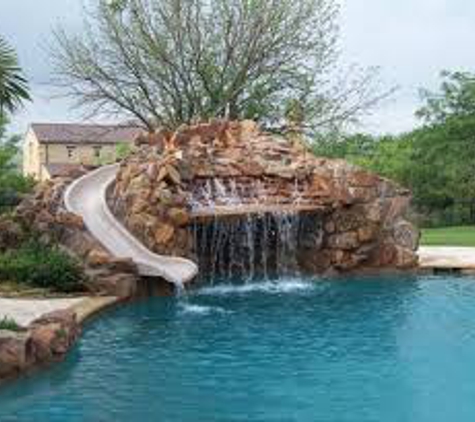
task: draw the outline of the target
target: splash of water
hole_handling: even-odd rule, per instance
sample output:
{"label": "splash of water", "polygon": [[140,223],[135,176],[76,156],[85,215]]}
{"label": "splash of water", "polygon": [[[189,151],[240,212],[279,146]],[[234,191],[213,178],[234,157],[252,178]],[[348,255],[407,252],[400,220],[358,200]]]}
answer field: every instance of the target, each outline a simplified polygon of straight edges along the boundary
{"label": "splash of water", "polygon": [[223,296],[241,294],[239,295],[244,295],[252,293],[279,294],[292,293],[306,293],[314,291],[316,287],[315,283],[313,281],[294,278],[283,278],[276,280],[270,280],[239,285],[233,284],[219,284],[202,288],[197,293],[198,296]]}
{"label": "splash of water", "polygon": [[227,314],[232,312],[221,307],[217,307],[201,305],[193,304],[186,302],[181,301],[178,306],[179,311],[184,314],[202,315],[217,314]]}

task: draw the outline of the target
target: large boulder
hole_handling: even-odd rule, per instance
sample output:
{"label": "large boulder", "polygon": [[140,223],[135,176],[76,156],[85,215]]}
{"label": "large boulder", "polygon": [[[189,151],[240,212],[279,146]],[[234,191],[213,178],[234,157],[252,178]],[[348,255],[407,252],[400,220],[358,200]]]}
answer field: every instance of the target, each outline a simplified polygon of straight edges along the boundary
{"label": "large boulder", "polygon": [[4,331],[0,331],[0,382],[4,379],[18,374],[26,369],[31,363],[31,358],[28,356],[29,346],[31,342],[27,332],[17,332],[2,330]]}
{"label": "large boulder", "polygon": [[76,318],[76,314],[72,311],[64,310],[66,311],[57,311],[43,316],[36,320],[26,329],[17,332],[4,330],[0,332],[0,383],[5,380],[16,376],[37,366],[46,364],[63,358],[78,339],[80,332],[80,326]]}
{"label": "large boulder", "polygon": [[80,327],[74,312],[65,310],[66,311],[57,311],[46,315],[38,319],[31,324],[29,331],[31,342],[31,352],[34,356],[33,359],[37,362],[49,362],[64,356],[78,338],[80,333]]}

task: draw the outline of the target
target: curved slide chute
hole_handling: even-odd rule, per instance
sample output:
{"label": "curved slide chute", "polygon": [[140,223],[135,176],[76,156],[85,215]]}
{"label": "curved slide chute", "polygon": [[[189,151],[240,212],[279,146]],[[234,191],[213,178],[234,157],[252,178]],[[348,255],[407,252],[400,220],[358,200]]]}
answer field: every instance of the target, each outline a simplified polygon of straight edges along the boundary
{"label": "curved slide chute", "polygon": [[140,274],[146,276],[158,276],[179,287],[184,285],[196,277],[199,267],[193,262],[184,258],[158,255],[149,250],[122,225],[112,213],[107,204],[106,197],[107,189],[114,181],[119,168],[119,164],[104,166],[87,174],[72,183],[67,189],[64,197],[65,205],[67,210],[82,217],[87,228],[94,237],[101,242],[108,251],[118,258],[130,258],[136,263]]}

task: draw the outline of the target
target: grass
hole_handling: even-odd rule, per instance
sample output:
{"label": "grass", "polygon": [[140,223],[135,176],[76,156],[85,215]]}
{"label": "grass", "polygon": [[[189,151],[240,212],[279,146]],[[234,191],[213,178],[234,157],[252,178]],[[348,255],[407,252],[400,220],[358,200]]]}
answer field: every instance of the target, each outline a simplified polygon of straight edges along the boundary
{"label": "grass", "polygon": [[22,331],[22,329],[14,320],[7,317],[3,317],[5,318],[0,319],[0,330],[5,330],[9,331],[18,332]]}
{"label": "grass", "polygon": [[426,246],[452,246],[471,247],[475,247],[475,226],[462,226],[460,227],[452,227],[429,229],[423,229],[422,234],[421,245]]}

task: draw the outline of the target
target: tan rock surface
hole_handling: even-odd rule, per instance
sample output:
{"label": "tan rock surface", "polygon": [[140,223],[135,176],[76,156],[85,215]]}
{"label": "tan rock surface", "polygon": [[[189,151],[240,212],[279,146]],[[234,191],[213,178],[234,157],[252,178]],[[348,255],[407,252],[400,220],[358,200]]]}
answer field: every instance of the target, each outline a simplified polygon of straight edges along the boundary
{"label": "tan rock surface", "polygon": [[[159,253],[189,257],[196,256],[190,229],[195,221],[210,221],[209,217],[214,218],[246,217],[248,213],[257,213],[261,210],[291,210],[293,206],[300,212],[313,210],[324,216],[322,245],[330,251],[331,258],[319,258],[324,251],[316,248],[312,257],[306,245],[304,254],[307,261],[312,258],[316,263],[304,263],[306,268],[323,269],[330,260],[334,268],[344,271],[367,267],[406,268],[416,264],[417,258],[414,252],[419,240],[419,231],[405,219],[410,201],[410,192],[385,179],[343,161],[315,157],[299,142],[263,132],[254,122],[213,121],[188,127],[184,125],[175,133],[164,131],[141,137],[139,150],[124,162],[119,172],[111,200],[114,211],[129,229],[151,249]],[[232,202],[234,195],[240,204]]]}

